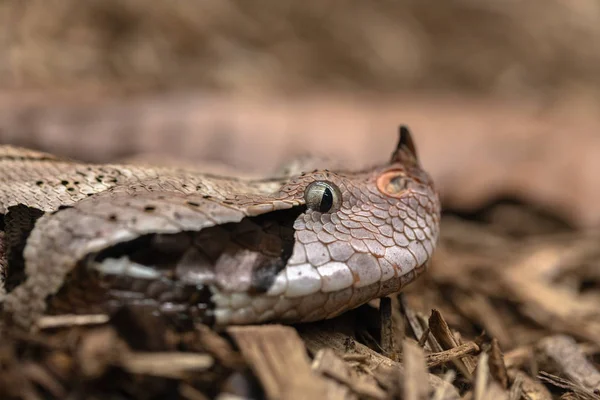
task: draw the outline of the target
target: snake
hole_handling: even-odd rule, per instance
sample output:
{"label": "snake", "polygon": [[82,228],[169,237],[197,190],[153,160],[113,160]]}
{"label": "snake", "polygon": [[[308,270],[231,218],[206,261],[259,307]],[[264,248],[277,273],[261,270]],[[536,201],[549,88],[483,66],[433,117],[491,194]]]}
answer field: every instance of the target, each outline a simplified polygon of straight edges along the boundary
{"label": "snake", "polygon": [[113,314],[122,308],[145,310],[178,321],[191,321],[217,326],[270,323],[300,323],[332,318],[377,298],[399,292],[427,269],[439,236],[440,200],[431,178],[421,166],[410,130],[403,125],[390,161],[363,169],[293,169],[270,178],[255,179],[220,176],[187,169],[148,165],[90,164],[24,148],[0,145],[0,263],[1,275],[0,304],[2,319],[31,330],[42,316],[69,314]]}

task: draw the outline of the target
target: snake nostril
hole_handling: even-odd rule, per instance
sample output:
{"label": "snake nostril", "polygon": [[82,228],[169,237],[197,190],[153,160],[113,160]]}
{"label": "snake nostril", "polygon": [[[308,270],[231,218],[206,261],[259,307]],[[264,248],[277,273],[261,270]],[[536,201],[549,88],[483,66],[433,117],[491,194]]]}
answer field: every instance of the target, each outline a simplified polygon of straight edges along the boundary
{"label": "snake nostril", "polygon": [[404,194],[408,187],[410,181],[405,174],[404,170],[399,169],[395,169],[384,172],[381,176],[378,177],[376,184],[379,191],[383,194],[387,196],[399,198]]}

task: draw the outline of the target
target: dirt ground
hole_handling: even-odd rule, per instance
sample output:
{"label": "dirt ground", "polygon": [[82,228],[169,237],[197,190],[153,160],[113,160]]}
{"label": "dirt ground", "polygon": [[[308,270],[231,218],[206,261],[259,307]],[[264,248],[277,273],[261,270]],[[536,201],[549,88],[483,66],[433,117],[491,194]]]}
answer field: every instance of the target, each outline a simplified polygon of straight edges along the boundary
{"label": "dirt ground", "polygon": [[207,399],[267,398],[272,399],[600,399],[600,200],[600,113],[600,4],[594,0],[472,1],[468,0],[352,2],[226,1],[149,3],[137,0],[47,1],[1,2],[0,8],[0,141],[96,162],[123,160],[194,167],[220,172],[266,175],[295,156],[312,152],[357,167],[388,159],[400,122],[411,126],[422,162],[434,178],[444,204],[441,239],[428,274],[399,295],[370,303],[333,320],[291,327],[276,325],[231,328],[219,333],[201,324],[183,332],[155,316],[121,312],[110,317],[47,318],[37,334],[5,330],[0,346],[0,398],[19,399]]}

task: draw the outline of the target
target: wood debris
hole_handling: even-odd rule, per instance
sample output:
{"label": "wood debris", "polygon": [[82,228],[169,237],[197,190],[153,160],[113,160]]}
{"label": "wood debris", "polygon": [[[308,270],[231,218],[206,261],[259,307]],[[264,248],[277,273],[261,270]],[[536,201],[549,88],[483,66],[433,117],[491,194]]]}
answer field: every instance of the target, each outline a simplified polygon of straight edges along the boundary
{"label": "wood debris", "polygon": [[264,325],[266,326],[232,327],[228,329],[228,333],[232,335],[249,366],[260,380],[269,399],[306,399],[327,398],[327,385],[324,379],[313,373],[303,342],[293,328],[279,325]]}
{"label": "wood debris", "polygon": [[467,355],[474,354],[480,351],[480,347],[474,342],[468,342],[452,348],[448,350],[440,352],[435,353],[431,353],[426,356],[427,366],[429,367],[433,367],[449,362],[453,362],[457,359]]}
{"label": "wood debris", "polygon": [[557,373],[565,377],[576,385],[580,386],[583,391],[600,394],[600,372],[583,354],[574,339],[568,336],[560,335],[544,338],[537,346],[537,348],[546,363],[549,372],[557,371]]}
{"label": "wood debris", "polygon": [[358,398],[379,399],[383,400],[387,398],[385,391],[380,387],[374,377],[368,374],[359,374],[357,370],[353,368],[341,358],[330,348],[326,348],[318,351],[314,358],[313,365],[313,369],[323,375],[343,384],[355,393],[355,397]]}
{"label": "wood debris", "polygon": [[[373,302],[328,321],[292,326],[271,325],[230,328],[221,332],[200,324],[183,330],[156,316],[124,309],[111,316],[82,316],[60,315],[43,317],[36,333],[25,333],[4,327],[0,344],[0,398],[29,400],[73,398],[90,399],[110,397],[121,399],[167,398],[193,400],[218,399],[365,399],[506,400],[600,399],[600,272],[599,233],[575,231],[547,221],[529,228],[513,223],[505,207],[500,220],[487,217],[495,212],[482,210],[477,216],[448,215],[443,218],[441,241],[429,273],[400,295]],[[519,218],[530,211],[523,205],[518,210]],[[540,216],[523,220],[539,221]]]}
{"label": "wood debris", "polygon": [[404,341],[403,346],[404,365],[406,369],[404,375],[403,384],[404,390],[403,392],[405,400],[425,400],[429,398],[430,392],[429,382],[427,378],[428,372],[426,366],[424,354],[421,348],[416,344],[408,339]]}

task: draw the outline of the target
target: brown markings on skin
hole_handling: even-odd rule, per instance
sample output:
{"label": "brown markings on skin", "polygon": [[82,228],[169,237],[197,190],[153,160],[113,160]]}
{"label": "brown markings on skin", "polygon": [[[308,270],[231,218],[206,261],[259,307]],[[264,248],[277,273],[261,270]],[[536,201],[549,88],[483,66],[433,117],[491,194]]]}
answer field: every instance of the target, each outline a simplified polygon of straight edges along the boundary
{"label": "brown markings on skin", "polygon": [[23,253],[27,239],[37,220],[43,213],[41,210],[23,205],[10,206],[3,219],[4,227],[4,245],[6,250],[5,257],[6,268],[2,271],[5,281],[5,290],[9,292],[25,280],[25,267]]}

